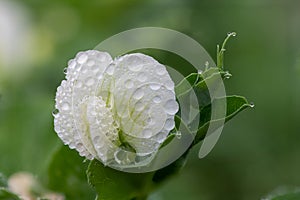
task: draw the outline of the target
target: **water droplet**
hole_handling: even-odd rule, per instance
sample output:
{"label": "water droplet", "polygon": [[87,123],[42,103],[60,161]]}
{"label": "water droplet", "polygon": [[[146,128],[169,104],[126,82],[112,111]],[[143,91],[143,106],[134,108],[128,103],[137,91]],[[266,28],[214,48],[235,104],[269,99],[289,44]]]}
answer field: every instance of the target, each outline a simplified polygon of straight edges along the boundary
{"label": "water droplet", "polygon": [[110,75],[113,75],[115,68],[115,64],[112,64],[108,66],[106,70],[106,73]]}
{"label": "water droplet", "polygon": [[178,130],[175,134],[175,136],[179,139],[181,139],[182,135],[183,134],[179,131]]}
{"label": "water droplet", "polygon": [[68,69],[66,68],[65,67],[63,71],[65,75],[66,74],[67,74]]}
{"label": "water droplet", "polygon": [[204,72],[203,71],[199,69],[198,72],[199,76],[200,75]]}
{"label": "water droplet", "polygon": [[71,142],[69,145],[70,148],[73,149],[76,147],[75,144],[76,143]]}
{"label": "water droplet", "polygon": [[92,86],[94,83],[95,82],[93,78],[92,77],[88,77],[85,81],[85,84],[88,86]]}
{"label": "water droplet", "polygon": [[78,143],[76,146],[76,149],[80,152],[84,150],[84,147],[82,143]]}
{"label": "water droplet", "polygon": [[226,35],[235,37],[237,35],[236,32],[230,32]]}
{"label": "water droplet", "polygon": [[106,60],[107,56],[105,53],[105,55],[103,54],[99,54],[97,57],[99,60],[100,61],[102,62]]}
{"label": "water droplet", "polygon": [[97,72],[99,70],[99,66],[98,65],[94,65],[90,68],[95,72]]}
{"label": "water droplet", "polygon": [[149,126],[150,123],[151,125],[153,121],[151,117],[147,118],[146,122]]}
{"label": "water droplet", "polygon": [[177,113],[179,108],[178,103],[174,100],[168,100],[165,104],[164,108],[165,110],[168,114],[173,115]]}
{"label": "water droplet", "polygon": [[100,140],[100,136],[95,136],[93,139],[93,143],[98,143]]}
{"label": "water droplet", "polygon": [[152,83],[149,85],[152,90],[156,90],[160,89],[161,85],[157,83]]}
{"label": "water droplet", "polygon": [[152,101],[155,103],[160,103],[161,101],[161,97],[160,96],[157,96],[153,97]]}
{"label": "water droplet", "polygon": [[58,109],[54,109],[52,112],[52,114],[55,118],[59,113],[59,110]]}
{"label": "water droplet", "polygon": [[156,141],[159,143],[161,143],[165,141],[167,134],[163,132],[161,132],[157,134],[156,137]]}
{"label": "water droplet", "polygon": [[165,83],[165,87],[170,90],[173,90],[174,88],[174,82],[170,80]]}
{"label": "water droplet", "polygon": [[93,155],[90,155],[90,154],[85,157],[89,160],[90,160],[94,159]]}
{"label": "water droplet", "polygon": [[165,68],[161,65],[157,65],[156,68],[156,73],[159,75],[163,75],[167,72]]}
{"label": "water droplet", "polygon": [[74,61],[73,59],[68,62],[68,67],[72,69],[74,69],[76,65],[75,59]]}
{"label": "water droplet", "polygon": [[82,64],[86,62],[88,58],[88,56],[84,53],[83,53],[78,57],[77,62],[80,64]]}
{"label": "water droplet", "polygon": [[125,87],[129,89],[133,87],[134,85],[133,81],[129,80],[128,79],[125,83]]}
{"label": "water droplet", "polygon": [[102,79],[103,75],[104,74],[100,71],[96,73],[96,77],[99,79]]}
{"label": "water droplet", "polygon": [[172,119],[167,119],[164,126],[164,129],[169,131],[173,129],[175,126],[175,121]]}
{"label": "water droplet", "polygon": [[137,99],[141,99],[144,95],[144,93],[142,89],[138,89],[134,92],[133,97],[133,98]]}
{"label": "water droplet", "polygon": [[122,149],[120,148],[114,152],[114,157],[117,163],[120,164],[126,159],[126,152]]}
{"label": "water droplet", "polygon": [[143,66],[143,64],[142,66],[143,61],[139,56],[133,55],[131,57],[130,55],[128,62],[129,60],[128,65],[129,70],[136,72],[141,70]]}
{"label": "water droplet", "polygon": [[147,77],[145,73],[142,72],[138,74],[137,79],[141,82],[145,82],[147,79]]}
{"label": "water droplet", "polygon": [[82,82],[81,81],[77,81],[75,84],[76,89],[77,88],[81,88],[82,86]]}
{"label": "water droplet", "polygon": [[228,79],[232,76],[227,70],[224,75],[225,80],[226,79]]}
{"label": "water droplet", "polygon": [[128,67],[131,71],[136,72],[141,70],[143,65],[139,64],[137,65],[129,65]]}
{"label": "water droplet", "polygon": [[209,67],[209,62],[207,60],[205,63],[205,68],[208,69]]}
{"label": "water droplet", "polygon": [[142,133],[143,137],[148,138],[150,138],[152,136],[152,132],[151,129],[144,129]]}
{"label": "water droplet", "polygon": [[224,77],[226,79],[230,79],[231,75],[229,75],[225,74]]}
{"label": "water droplet", "polygon": [[251,109],[252,108],[256,107],[255,106],[255,105],[252,101],[250,104]]}
{"label": "water droplet", "polygon": [[66,102],[62,104],[62,110],[66,111],[70,109],[70,107],[69,103]]}
{"label": "water droplet", "polygon": [[144,108],[145,107],[143,103],[141,102],[137,102],[135,105],[135,110],[138,111],[142,111]]}
{"label": "water droplet", "polygon": [[94,65],[95,63],[95,61],[93,60],[89,60],[87,63],[88,66],[90,67]]}
{"label": "water droplet", "polygon": [[[97,142],[94,142],[95,147],[96,149],[100,149],[104,147],[105,145],[104,141],[100,140],[100,137]],[[96,137],[97,137],[97,136],[96,135]]]}
{"label": "water droplet", "polygon": [[85,66],[81,68],[81,73],[84,73],[85,74],[89,71],[87,67]]}

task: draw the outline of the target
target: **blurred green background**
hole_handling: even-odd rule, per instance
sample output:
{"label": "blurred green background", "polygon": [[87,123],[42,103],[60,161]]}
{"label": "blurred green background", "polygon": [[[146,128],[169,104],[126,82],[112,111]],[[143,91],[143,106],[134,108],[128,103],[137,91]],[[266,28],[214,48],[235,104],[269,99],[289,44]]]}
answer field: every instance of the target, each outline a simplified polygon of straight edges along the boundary
{"label": "blurred green background", "polygon": [[[194,149],[183,172],[165,184],[149,198],[157,200],[171,199],[206,200],[224,199],[233,200],[246,200],[259,199],[279,186],[300,186],[300,122],[300,94],[299,90],[300,76],[300,0],[246,0],[234,1],[188,0],[184,1],[174,0],[147,0],[143,1],[135,0],[54,0],[50,1],[28,0],[0,0],[0,171],[7,175],[20,171],[30,171],[39,177],[42,176],[52,152],[61,144],[53,129],[53,118],[51,114],[54,107],[54,100],[56,88],[64,77],[63,70],[69,60],[80,50],[93,49],[99,42],[112,35],[128,29],[145,26],[155,26],[169,28],[185,33],[201,43],[215,59],[216,44],[221,42],[228,31],[236,31],[239,35],[228,43],[225,59],[225,66],[234,76],[225,82],[227,93],[243,95],[255,103],[255,108],[244,111],[225,126],[222,136],[214,149],[208,156],[201,160],[197,158],[198,148]],[[160,62],[179,68],[184,71],[183,61],[162,51],[159,57]]]}

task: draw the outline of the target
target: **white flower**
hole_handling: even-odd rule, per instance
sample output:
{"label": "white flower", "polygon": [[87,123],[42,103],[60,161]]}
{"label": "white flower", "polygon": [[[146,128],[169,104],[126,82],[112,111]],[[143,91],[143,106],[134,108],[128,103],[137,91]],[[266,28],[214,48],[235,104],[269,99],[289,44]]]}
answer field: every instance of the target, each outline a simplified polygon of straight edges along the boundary
{"label": "white flower", "polygon": [[179,107],[176,101],[173,82],[164,66],[151,57],[143,54],[137,53],[125,55],[113,60],[108,53],[94,50],[90,50],[85,52],[81,52],[76,55],[75,59],[70,60],[66,69],[66,78],[57,89],[56,98],[56,111],[54,114],[54,120],[55,130],[62,141],[72,149],[76,149],[81,156],[85,156],[88,159],[97,159],[106,164],[114,163],[119,164],[134,164],[141,163],[154,155],[166,138],[168,133],[175,127],[174,116],[178,111]]}

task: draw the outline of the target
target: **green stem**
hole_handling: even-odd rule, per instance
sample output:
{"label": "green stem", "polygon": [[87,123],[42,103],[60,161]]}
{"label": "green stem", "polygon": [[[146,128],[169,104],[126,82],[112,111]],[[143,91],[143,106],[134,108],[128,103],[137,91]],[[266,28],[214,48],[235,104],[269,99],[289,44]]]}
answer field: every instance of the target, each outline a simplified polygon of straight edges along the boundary
{"label": "green stem", "polygon": [[225,50],[225,46],[230,37],[233,37],[231,36],[235,37],[236,35],[236,33],[234,32],[230,32],[232,33],[228,33],[226,38],[225,39],[222,44],[221,48],[221,50],[219,45],[217,45],[217,66],[218,68],[223,70],[224,68],[224,53],[226,49]]}

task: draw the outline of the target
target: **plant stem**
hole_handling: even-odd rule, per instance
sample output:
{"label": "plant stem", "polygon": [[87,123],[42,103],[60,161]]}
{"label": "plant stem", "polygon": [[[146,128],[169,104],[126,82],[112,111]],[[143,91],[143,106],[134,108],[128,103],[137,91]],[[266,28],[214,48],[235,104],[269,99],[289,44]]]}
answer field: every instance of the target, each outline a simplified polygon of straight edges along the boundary
{"label": "plant stem", "polygon": [[225,50],[225,46],[230,37],[233,37],[231,36],[235,37],[236,35],[236,33],[235,32],[231,32],[229,33],[228,33],[226,38],[224,40],[221,47],[221,50],[219,45],[217,45],[217,66],[218,68],[223,70],[224,68],[224,53],[226,49]]}

